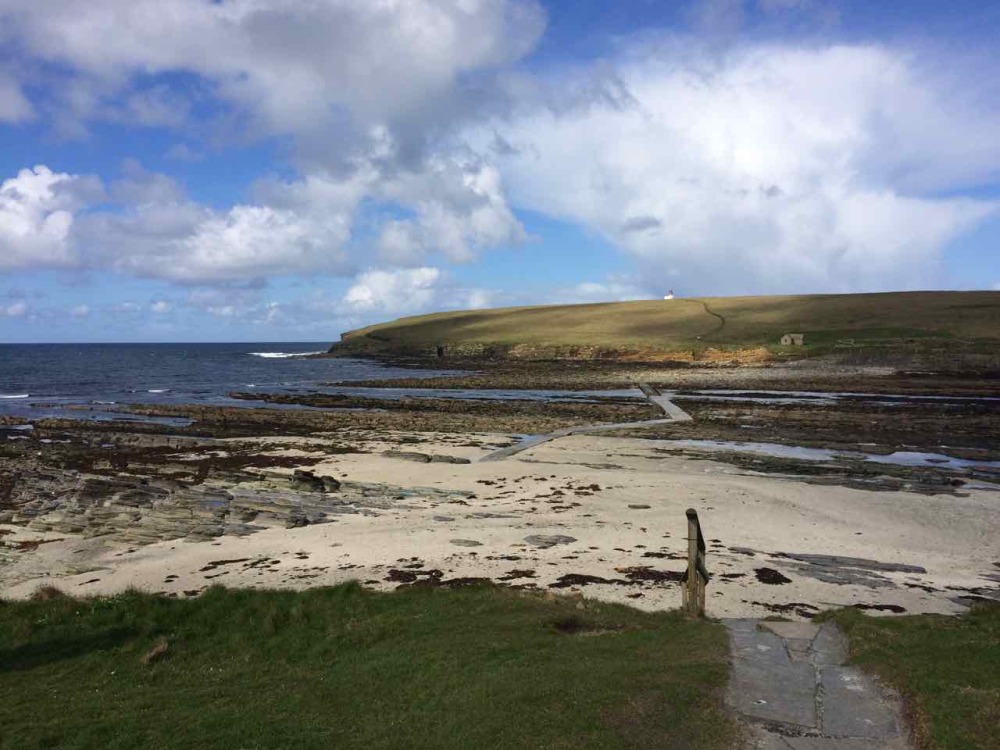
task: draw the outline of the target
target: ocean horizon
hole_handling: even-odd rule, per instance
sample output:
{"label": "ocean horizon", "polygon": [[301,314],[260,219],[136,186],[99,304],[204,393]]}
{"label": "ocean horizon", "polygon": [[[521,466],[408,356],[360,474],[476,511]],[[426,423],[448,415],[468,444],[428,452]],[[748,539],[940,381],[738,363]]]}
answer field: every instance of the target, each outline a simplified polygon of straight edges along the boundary
{"label": "ocean horizon", "polygon": [[315,358],[309,355],[327,353],[328,342],[112,343],[60,344],[0,344],[0,416],[27,418],[63,417],[109,419],[121,414],[120,409],[129,404],[196,404],[216,406],[247,405],[246,401],[230,398],[231,391],[294,392],[318,389],[326,383],[414,375],[412,370],[361,359]]}

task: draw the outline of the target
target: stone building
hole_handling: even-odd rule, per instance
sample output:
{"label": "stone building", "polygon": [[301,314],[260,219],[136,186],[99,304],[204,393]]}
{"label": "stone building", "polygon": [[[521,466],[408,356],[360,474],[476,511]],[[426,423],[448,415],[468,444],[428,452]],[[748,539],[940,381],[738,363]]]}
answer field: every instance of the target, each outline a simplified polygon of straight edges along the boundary
{"label": "stone building", "polygon": [[786,346],[804,346],[804,334],[800,333],[788,333],[781,337],[781,345]]}

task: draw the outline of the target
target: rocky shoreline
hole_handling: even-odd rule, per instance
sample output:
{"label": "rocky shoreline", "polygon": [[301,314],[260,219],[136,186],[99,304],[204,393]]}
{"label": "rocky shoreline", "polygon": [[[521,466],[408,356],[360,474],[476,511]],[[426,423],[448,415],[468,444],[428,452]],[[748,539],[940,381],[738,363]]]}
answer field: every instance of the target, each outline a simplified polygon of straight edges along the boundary
{"label": "rocky shoreline", "polygon": [[[646,545],[647,525],[627,520],[654,507],[649,499],[686,476],[691,487],[717,487],[717,477],[734,476],[784,498],[835,497],[899,508],[943,499],[981,509],[1000,473],[990,464],[1000,459],[1000,401],[990,400],[992,381],[898,375],[762,370],[650,370],[648,366],[532,366],[504,367],[419,386],[476,389],[476,398],[378,397],[371,394],[235,394],[247,407],[133,406],[131,415],[175,418],[175,424],[42,418],[31,424],[0,423],[0,586],[17,593],[41,578],[75,577],[83,561],[106,572],[84,580],[95,589],[128,579],[124,562],[145,547],[172,558],[183,551],[173,544],[239,546],[244,557],[259,544],[270,550],[276,539],[331,539],[356,551],[323,571],[276,578],[260,569],[173,573],[163,591],[198,591],[217,575],[232,574],[233,581],[290,585],[358,577],[378,587],[482,577],[508,585],[592,588],[613,599],[637,594],[645,606],[659,606],[674,588],[671,571],[651,569],[657,580],[635,579],[648,551],[674,559],[684,551]],[[564,439],[509,460],[522,479],[499,483],[504,463],[489,469],[477,459],[525,437],[588,424],[644,421],[658,414],[651,404],[636,397],[570,399],[492,398],[489,390],[503,388],[574,390],[626,387],[651,374],[650,380],[671,389],[694,421],[621,430],[609,437]],[[524,557],[515,538],[509,551],[480,539],[479,527],[498,538],[567,535],[572,549]],[[822,461],[742,451],[747,442],[829,450]],[[858,453],[861,444],[865,455],[883,456],[898,451],[926,451],[930,460],[910,466],[875,463]],[[439,538],[443,527],[455,527],[448,539],[418,544],[420,568],[397,564],[411,539]],[[991,595],[993,583],[975,576],[949,582],[972,596]],[[596,533],[607,564],[583,565],[590,553],[577,542]],[[783,602],[757,594],[738,606],[758,613]],[[502,568],[506,557],[534,564],[527,579]],[[744,582],[739,552],[729,553],[732,578],[718,581]],[[787,578],[801,573],[802,559],[778,559]],[[864,555],[849,543],[814,552]],[[717,533],[736,549],[742,531],[723,528]],[[918,585],[945,592],[934,572]],[[589,446],[586,460],[565,447],[578,444]],[[364,552],[368,534],[383,552]],[[915,607],[913,598],[902,597],[892,606]],[[412,387],[397,380],[380,384],[392,388]],[[784,533],[778,528],[760,532],[764,538]],[[814,611],[803,605],[788,609],[799,614]],[[993,510],[980,523],[995,523]],[[444,571],[436,578],[418,571]]]}

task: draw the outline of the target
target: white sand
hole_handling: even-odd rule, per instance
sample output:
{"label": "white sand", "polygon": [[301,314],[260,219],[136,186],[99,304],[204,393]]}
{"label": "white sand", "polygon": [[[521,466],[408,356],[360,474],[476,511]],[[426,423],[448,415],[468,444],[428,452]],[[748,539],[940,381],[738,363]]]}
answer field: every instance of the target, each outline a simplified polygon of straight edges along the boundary
{"label": "white sand", "polygon": [[[708,588],[708,612],[717,617],[772,615],[762,604],[804,603],[819,609],[856,603],[900,605],[908,612],[955,612],[963,609],[951,599],[961,593],[945,587],[997,587],[1000,556],[1000,493],[969,489],[967,497],[856,490],[746,474],[726,464],[657,455],[658,441],[578,435],[555,441],[501,462],[465,465],[413,463],[371,454],[335,455],[311,470],[352,480],[475,491],[468,505],[427,498],[407,498],[391,509],[338,517],[333,523],[290,529],[270,529],[245,537],[226,537],[210,542],[166,542],[134,549],[96,539],[67,538],[25,553],[7,553],[7,564],[0,563],[0,597],[24,597],[43,584],[53,584],[73,594],[112,593],[130,586],[184,595],[212,584],[299,588],[357,579],[379,588],[392,588],[387,571],[420,562],[425,569],[440,569],[445,577],[502,577],[512,571],[533,571],[535,577],[510,580],[543,588],[567,572],[623,580],[616,568],[647,565],[657,570],[683,571],[684,560],[642,556],[651,552],[682,556],[686,550],[686,507],[698,509],[709,545],[708,567],[715,577]],[[803,574],[787,559],[769,557],[777,552],[837,555],[924,566],[927,574],[882,573],[882,587],[825,583]],[[680,606],[681,591],[677,582],[637,585],[593,585],[560,590],[651,609]],[[477,458],[488,450],[456,447],[470,436],[437,436],[439,441],[420,444],[416,450]],[[571,536],[577,541],[541,550],[524,539],[536,534]],[[753,571],[766,566],[792,579],[784,585],[761,584]],[[476,541],[482,546],[459,546],[453,540]],[[209,566],[212,562],[244,559],[248,561]],[[731,551],[733,547],[750,548],[753,555]],[[274,564],[249,566],[266,558]]]}

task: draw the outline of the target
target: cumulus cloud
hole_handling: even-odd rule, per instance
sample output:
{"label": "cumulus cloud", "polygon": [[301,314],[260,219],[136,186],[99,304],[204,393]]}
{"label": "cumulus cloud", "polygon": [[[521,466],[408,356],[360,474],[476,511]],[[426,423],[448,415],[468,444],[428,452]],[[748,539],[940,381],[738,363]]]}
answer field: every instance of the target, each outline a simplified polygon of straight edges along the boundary
{"label": "cumulus cloud", "polygon": [[44,166],[22,171],[0,188],[0,248],[9,247],[0,268],[58,267],[106,270],[187,284],[216,283],[306,274],[349,275],[368,261],[367,247],[353,241],[356,218],[365,199],[412,213],[413,219],[380,218],[368,223],[383,260],[395,265],[420,265],[428,253],[439,253],[453,261],[467,261],[484,248],[523,241],[525,232],[506,202],[497,171],[486,164],[441,157],[429,170],[414,172],[398,170],[388,177],[372,166],[346,175],[319,173],[287,181],[260,181],[253,192],[256,200],[221,210],[192,201],[179,183],[165,175],[148,171],[134,160],[124,163],[121,177],[104,187],[92,178],[56,173]]}
{"label": "cumulus cloud", "polygon": [[436,287],[442,276],[440,269],[427,267],[391,271],[379,270],[368,271],[359,276],[343,297],[343,303],[347,309],[361,313],[381,312],[395,314],[427,308],[437,295]]}
{"label": "cumulus cloud", "polygon": [[596,95],[581,80],[608,80],[607,70],[580,70],[557,82],[559,89],[582,92],[571,107],[563,97],[555,108],[544,95],[513,119],[484,127],[469,137],[486,154],[500,129],[512,148],[495,158],[517,205],[583,224],[629,252],[655,284],[705,292],[857,290],[933,284],[935,267],[946,244],[998,209],[996,202],[936,196],[958,182],[1000,171],[1000,143],[990,134],[1000,128],[1000,111],[965,106],[924,76],[908,56],[875,46],[798,47],[784,44],[748,47],[719,60],[698,56],[689,44],[669,40],[628,49],[615,68],[614,97]]}
{"label": "cumulus cloud", "polygon": [[[94,0],[82,5],[72,0],[52,0],[41,5],[12,0],[0,0],[0,22],[29,58],[70,67],[78,78],[87,78],[92,92],[130,93],[131,76],[190,72],[211,83],[214,92],[271,132],[319,132],[346,115],[362,129],[374,123],[402,123],[431,117],[447,100],[462,76],[512,62],[532,50],[545,25],[544,13],[534,0],[383,0],[375,3],[350,0],[230,0],[224,4],[199,0]],[[157,89],[130,98],[129,109],[157,123],[177,111],[168,92]],[[93,93],[83,113],[94,111]]]}
{"label": "cumulus cloud", "polygon": [[76,264],[76,254],[70,238],[75,216],[73,212],[99,191],[99,184],[89,178],[54,172],[46,166],[38,166],[33,169],[23,169],[14,177],[0,182],[0,270],[11,270],[30,267],[67,267]]}
{"label": "cumulus cloud", "polygon": [[[66,134],[92,118],[173,129],[203,117],[166,155],[181,162],[201,158],[206,117],[232,137],[285,136],[298,176],[261,182],[235,206],[198,204],[177,181],[129,161],[105,188],[94,179],[37,166],[0,185],[0,270],[39,268],[97,269],[191,285],[226,285],[274,276],[336,275],[355,278],[338,308],[346,314],[388,314],[454,304],[479,305],[500,299],[482,289],[461,289],[439,266],[470,261],[486,250],[525,242],[527,234],[513,206],[579,225],[625,251],[640,270],[632,279],[589,283],[556,292],[568,299],[614,299],[661,294],[851,290],[933,285],[947,244],[998,209],[994,201],[955,196],[1000,179],[1000,111],[975,78],[949,71],[942,59],[884,45],[738,41],[749,19],[816,12],[823,4],[808,0],[703,0],[694,5],[690,21],[710,39],[681,34],[618,40],[614,54],[594,65],[512,68],[536,46],[546,19],[536,0],[226,0],[102,0],[0,1],[0,37],[34,73],[27,87],[21,70],[0,69],[0,122],[51,112]],[[202,308],[220,316],[273,320],[289,311],[261,299],[204,301]],[[578,279],[587,259],[568,263]]]}
{"label": "cumulus cloud", "polygon": [[440,252],[450,260],[460,262],[471,260],[478,249],[506,244],[519,244],[526,239],[525,231],[507,204],[499,174],[494,167],[480,163],[465,164],[437,159],[422,173],[402,174],[382,185],[383,194],[397,203],[412,207],[416,218],[390,221],[383,228],[378,241],[379,252],[383,260],[394,264],[407,265],[422,262],[427,252]]}
{"label": "cumulus cloud", "polygon": [[91,247],[94,260],[107,267],[141,277],[156,278],[185,283],[207,283],[308,272],[312,270],[331,271],[342,261],[340,246],[350,233],[344,216],[307,216],[267,206],[239,205],[221,212],[188,203],[139,206],[123,215],[104,214],[90,217],[82,223],[81,240]]}
{"label": "cumulus cloud", "polygon": [[0,313],[7,317],[16,318],[24,317],[26,314],[28,309],[26,303],[22,301],[23,302],[15,302],[9,305],[4,306],[0,306]]}
{"label": "cumulus cloud", "polygon": [[135,162],[126,162],[122,178],[111,183],[107,191],[96,178],[54,172],[44,166],[24,170],[0,184],[0,270],[36,268],[66,268],[112,270],[138,276],[187,283],[215,283],[271,276],[312,273],[345,273],[350,268],[343,248],[350,236],[354,211],[364,194],[364,184],[348,180],[306,179],[285,183],[273,183],[262,190],[267,202],[216,209],[193,202],[175,181],[164,175],[148,172]]}
{"label": "cumulus cloud", "polygon": [[337,314],[359,320],[369,320],[381,316],[422,313],[440,309],[456,309],[481,308],[494,304],[499,297],[494,290],[464,287],[456,283],[447,272],[435,267],[419,267],[392,270],[374,269],[366,271],[356,276],[353,282],[336,307]]}

